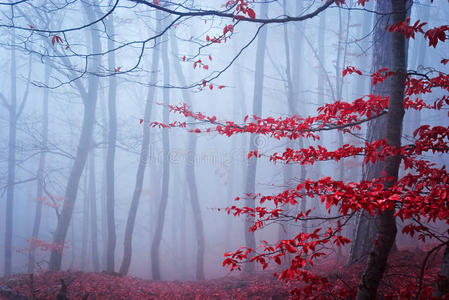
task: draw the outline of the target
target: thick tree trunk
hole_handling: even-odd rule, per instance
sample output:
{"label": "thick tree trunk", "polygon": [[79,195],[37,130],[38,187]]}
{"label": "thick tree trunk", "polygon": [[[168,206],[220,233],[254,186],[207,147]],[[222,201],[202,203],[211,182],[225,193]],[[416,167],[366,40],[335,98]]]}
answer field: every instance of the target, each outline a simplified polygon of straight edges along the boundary
{"label": "thick tree trunk", "polygon": [[[151,256],[152,276],[154,280],[161,280],[160,263],[160,257],[159,253],[163,230],[167,204],[168,200],[168,194],[170,173],[169,150],[170,152],[169,131],[167,130],[162,130],[163,156],[162,184],[161,197],[158,210],[156,226],[151,248]],[[161,48],[164,79],[163,78],[164,85],[169,85],[169,73],[170,72],[168,55],[167,43],[163,43]],[[163,91],[164,106],[163,107],[163,124],[169,124],[169,89],[165,88]]]}
{"label": "thick tree trunk", "polygon": [[88,161],[89,169],[88,197],[88,201],[90,205],[91,227],[92,258],[93,268],[94,272],[100,272],[100,265],[98,251],[98,237],[97,214],[97,199],[96,194],[95,157],[95,149],[91,149],[89,156],[89,163]]}
{"label": "thick tree trunk", "polygon": [[[115,270],[115,257],[116,239],[115,216],[115,157],[117,134],[116,92],[116,76],[110,76],[109,79],[108,106],[108,139],[106,165],[106,195],[107,199],[106,203],[108,236],[107,243],[107,263],[106,270],[112,272]],[[108,33],[110,37],[108,40],[108,50],[112,50],[114,47],[114,26],[113,17],[109,15],[107,22]],[[116,69],[115,60],[115,54],[113,50],[108,53],[108,66],[110,70]]]}
{"label": "thick tree trunk", "polygon": [[[257,40],[257,42],[255,76],[253,103],[253,115],[261,117],[262,113],[263,85],[264,81],[264,65],[266,48],[267,34],[267,28],[263,27],[259,33]],[[245,200],[245,206],[255,209],[255,200],[251,199],[251,197],[255,192],[255,188],[257,164],[257,159],[253,157],[254,158],[249,159],[246,172],[246,176],[245,193],[246,195],[250,194],[250,198]],[[249,227],[253,226],[253,219],[247,216],[245,220],[243,229],[245,238],[245,247],[255,250],[256,244],[254,232],[249,231]],[[249,146],[249,151],[254,151],[258,150],[257,134],[251,134]],[[255,273],[255,265],[252,263],[247,263],[244,267],[244,272],[251,273]],[[260,17],[266,17],[268,12],[268,3],[264,3],[261,7]]]}
{"label": "thick tree trunk", "polygon": [[[41,142],[38,166],[36,177],[37,177],[37,184],[36,201],[37,199],[35,214],[32,232],[32,240],[37,239],[39,235],[42,215],[42,211],[43,201],[41,201],[44,194],[43,192],[44,178],[44,171],[46,160],[47,149],[48,143],[48,124],[49,122],[48,111],[49,89],[44,89],[43,101],[42,106],[42,129],[41,134],[42,138]],[[35,250],[31,244],[31,247],[28,258],[28,268],[27,266],[28,273],[33,273],[35,265]],[[49,65],[46,65],[44,72],[44,83],[48,86],[51,72],[51,69]]]}
{"label": "thick tree trunk", "polygon": [[[195,230],[197,246],[196,251],[196,273],[195,278],[198,280],[205,280],[204,269],[204,263],[205,243],[203,222],[197,187],[195,169],[195,162],[197,143],[197,135],[193,133],[190,133],[188,139],[188,151],[185,169],[186,179],[189,191],[189,196],[193,214],[193,219]],[[179,62],[174,64],[175,71],[181,86],[187,86],[186,81]],[[171,36],[171,45],[173,53],[179,53],[176,38],[173,33]],[[189,95],[184,88],[182,91],[183,100],[193,109],[192,102]]]}
{"label": "thick tree trunk", "polygon": [[[95,112],[97,99],[98,85],[98,76],[89,76],[88,87],[88,93],[82,92],[83,102],[84,107],[82,129],[73,165],[70,172],[65,192],[63,205],[61,213],[58,217],[57,226],[53,238],[53,243],[62,247],[64,245],[67,233],[73,213],[77,195],[79,183],[87,158],[91,142],[91,139],[95,121]],[[63,249],[51,249],[49,268],[51,270],[61,270]],[[91,36],[92,49],[94,53],[98,53],[101,49],[100,41],[96,26],[92,25]],[[84,8],[88,17],[89,22],[94,21],[94,13],[92,7],[85,3],[83,3]],[[92,70],[97,71],[99,63],[99,57],[95,57],[90,61]]]}
{"label": "thick tree trunk", "polygon": [[[394,209],[382,211],[376,218],[376,222],[378,231],[377,237],[378,245],[373,247],[360,282],[357,294],[357,299],[376,299],[377,289],[387,266],[387,258],[394,243],[397,231],[394,213]],[[391,60],[392,70],[397,74],[391,78],[390,93],[390,98],[387,117],[386,133],[387,144],[390,146],[401,147],[402,122],[404,115],[404,107],[403,103],[406,74],[406,44],[404,35],[397,33],[392,34]],[[386,182],[385,188],[391,188],[397,179],[401,159],[399,155],[388,157],[385,164],[385,170],[386,176],[395,178]],[[391,0],[392,6],[394,24],[405,21],[407,12],[407,0]]]}
{"label": "thick tree trunk", "polygon": [[[124,253],[122,263],[120,269],[120,273],[125,275],[128,273],[132,254],[132,245],[133,233],[137,211],[142,191],[143,184],[148,157],[150,142],[150,127],[143,122],[143,136],[141,149],[137,171],[135,185],[128,216],[125,230],[124,243]],[[155,88],[151,85],[156,82],[159,68],[159,51],[158,46],[153,48],[152,59],[152,71],[150,78],[149,86],[148,90],[143,118],[146,122],[151,120],[151,115],[153,100],[154,102]],[[160,22],[157,18],[156,32],[160,32]]]}
{"label": "thick tree trunk", "polygon": [[[382,68],[391,68],[391,35],[385,32],[385,28],[392,25],[391,17],[383,15],[391,12],[391,0],[378,0],[376,3],[376,11],[381,13],[375,17],[377,26],[374,32],[373,41],[374,45],[372,63],[372,72],[375,72]],[[376,233],[376,226],[373,218],[367,212],[363,211],[359,214],[355,238],[351,246],[350,255],[347,264],[351,264],[367,258],[371,250]],[[367,137],[368,142],[372,142],[386,138],[386,122],[387,116],[382,116],[373,120],[368,124]],[[380,177],[385,165],[384,161],[378,161],[373,164],[371,163],[364,165],[363,174],[363,180],[370,180]],[[385,96],[389,94],[390,78],[383,82],[371,87],[371,94]]]}
{"label": "thick tree trunk", "polygon": [[449,245],[446,245],[445,250],[443,255],[443,259],[441,267],[439,273],[441,280],[439,280],[435,287],[434,291],[432,295],[433,296],[439,299],[440,299],[445,295],[449,294]]}

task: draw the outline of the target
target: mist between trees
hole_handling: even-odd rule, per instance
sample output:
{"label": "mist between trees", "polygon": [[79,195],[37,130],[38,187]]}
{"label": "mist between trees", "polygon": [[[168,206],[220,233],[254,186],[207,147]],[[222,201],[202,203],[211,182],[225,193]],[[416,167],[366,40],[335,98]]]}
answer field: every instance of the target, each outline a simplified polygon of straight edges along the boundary
{"label": "mist between trees", "polygon": [[[369,0],[174,1],[150,0],[31,1],[0,1],[0,229],[0,266],[4,276],[0,281],[0,294],[44,299],[44,287],[35,295],[26,290],[15,294],[10,275],[31,284],[29,274],[61,284],[54,293],[62,293],[61,299],[74,298],[69,282],[90,282],[83,276],[126,275],[158,281],[180,280],[191,287],[185,280],[217,280],[221,297],[228,298],[226,280],[232,278],[240,282],[228,289],[241,289],[242,297],[274,297],[368,299],[378,297],[441,298],[449,289],[449,192],[448,161],[449,5],[447,1]],[[75,279],[59,278],[66,271],[80,271]],[[200,289],[207,298],[212,281]],[[86,297],[107,297],[97,290]],[[117,284],[130,284],[125,276]],[[78,297],[90,289],[85,284]],[[125,293],[107,296],[126,298]],[[139,298],[149,296],[140,290]]]}

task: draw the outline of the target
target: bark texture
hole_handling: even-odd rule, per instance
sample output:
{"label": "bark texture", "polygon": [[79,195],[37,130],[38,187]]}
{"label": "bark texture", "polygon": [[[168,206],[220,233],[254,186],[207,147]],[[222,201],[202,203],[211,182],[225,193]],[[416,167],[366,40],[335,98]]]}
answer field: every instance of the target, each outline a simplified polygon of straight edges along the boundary
{"label": "bark texture", "polygon": [[[387,258],[394,243],[397,231],[393,208],[391,209],[382,211],[376,218],[378,246],[374,246],[371,251],[360,282],[357,294],[357,299],[375,299],[378,287],[384,272],[387,267]],[[391,63],[392,69],[397,74],[391,78],[390,93],[390,98],[387,117],[386,132],[386,138],[389,146],[401,147],[402,124],[404,115],[404,107],[403,103],[406,74],[406,44],[404,35],[397,33],[392,33]],[[390,188],[395,182],[398,176],[399,167],[401,160],[399,155],[387,157],[384,170],[387,176],[395,178],[385,183],[385,189]],[[395,24],[405,21],[407,12],[407,0],[392,0],[393,22]]]}

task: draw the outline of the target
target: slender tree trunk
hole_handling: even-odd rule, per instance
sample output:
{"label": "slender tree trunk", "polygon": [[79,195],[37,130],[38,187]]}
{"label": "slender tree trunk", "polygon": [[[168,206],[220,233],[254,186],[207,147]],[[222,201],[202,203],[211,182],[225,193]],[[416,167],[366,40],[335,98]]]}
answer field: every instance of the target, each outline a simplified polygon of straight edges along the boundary
{"label": "slender tree trunk", "polygon": [[[196,251],[196,280],[205,280],[204,271],[204,263],[205,243],[203,223],[197,187],[195,169],[195,162],[197,143],[197,135],[191,132],[188,137],[188,151],[185,169],[186,179],[189,191],[189,196],[193,214],[193,220],[194,222],[197,246]],[[175,71],[179,81],[182,86],[186,86],[186,81],[179,62],[174,63]],[[174,53],[179,53],[176,38],[173,33],[171,36],[171,46]],[[182,89],[182,94],[184,101],[193,109],[190,97],[186,90]]]}
{"label": "slender tree trunk", "polygon": [[[10,79],[11,81],[9,111],[9,127],[8,150],[8,173],[7,180],[6,203],[5,230],[4,275],[7,276],[11,275],[12,269],[12,246],[13,224],[13,211],[15,182],[16,162],[16,145],[17,123],[17,95],[16,80],[17,76],[16,67],[17,69],[16,60],[16,51],[13,46],[10,51]],[[13,28],[12,33],[12,39],[11,44],[15,45],[15,31]]]}
{"label": "slender tree trunk", "polygon": [[[300,71],[301,69],[301,59],[303,51],[302,46],[302,37],[303,33],[302,24],[294,24],[294,41],[292,49],[293,55],[290,55],[290,46],[288,32],[288,25],[284,25],[284,38],[286,58],[286,67],[287,83],[286,81],[288,110],[289,115],[300,115],[298,109],[299,106],[304,107],[300,110],[305,111],[305,104],[300,101],[299,89],[301,85]],[[297,170],[292,164],[287,164],[283,169],[284,184],[287,188],[291,188],[293,179]],[[289,226],[286,224],[288,226],[280,226],[280,236],[285,240],[290,234]],[[306,168],[302,164],[299,168],[299,181],[304,182],[306,175]],[[303,10],[303,5],[302,1],[296,1],[296,14],[300,14]],[[307,208],[307,201],[305,197],[301,199],[300,211],[305,212]],[[304,220],[301,224],[301,232],[307,232],[307,224]],[[287,148],[294,148],[296,144],[291,140],[287,140]],[[303,149],[304,142],[301,137],[298,141],[298,147]],[[284,13],[288,15],[287,1],[284,0]],[[291,207],[289,207],[287,213],[289,212],[294,215],[298,212]],[[288,263],[286,258],[285,262]]]}
{"label": "slender tree trunk", "polygon": [[[167,204],[168,200],[168,193],[170,173],[169,154],[170,149],[169,134],[169,130],[162,130],[163,156],[162,184],[161,197],[157,217],[157,221],[152,243],[151,252],[152,276],[154,280],[161,280],[160,263],[160,257],[159,253],[163,230]],[[162,53],[162,59],[164,79],[163,78],[164,85],[168,85],[169,81],[169,71],[170,73],[168,54],[167,43],[163,43],[161,51]],[[163,95],[164,102],[163,111],[163,124],[169,124],[169,89],[163,88]]]}
{"label": "slender tree trunk", "polygon": [[88,265],[88,247],[89,225],[89,187],[88,189],[89,183],[89,179],[88,168],[85,168],[83,175],[84,179],[83,186],[84,190],[83,197],[83,203],[82,226],[82,234],[81,239],[82,237],[81,250],[81,271],[86,272]]}
{"label": "slender tree trunk", "polygon": [[97,210],[96,183],[95,178],[96,180],[95,172],[96,174],[95,167],[95,150],[93,147],[89,155],[89,172],[88,195],[88,200],[90,204],[91,228],[92,257],[93,268],[94,272],[99,272],[100,268],[100,265],[98,251],[98,237],[97,214]]}
{"label": "slender tree trunk", "polygon": [[[378,230],[377,239],[379,246],[373,246],[358,288],[357,299],[376,299],[377,289],[387,266],[387,258],[394,243],[397,231],[394,213],[394,207],[390,210],[381,211],[376,218],[376,222]],[[396,72],[396,75],[391,78],[389,108],[388,109],[386,129],[386,138],[388,146],[401,147],[402,124],[404,115],[404,107],[403,103],[406,74],[406,42],[403,34],[393,33],[392,35],[391,58],[392,71]],[[401,159],[399,155],[388,157],[385,164],[385,176],[395,178],[385,183],[385,188],[391,188],[397,179]],[[407,0],[391,0],[392,6],[394,24],[405,21],[407,12]]]}
{"label": "slender tree trunk", "polygon": [[[70,222],[72,217],[77,195],[79,183],[87,158],[90,146],[95,120],[95,112],[97,99],[98,85],[98,77],[94,76],[89,76],[88,87],[88,92],[81,92],[83,99],[83,122],[80,136],[75,158],[69,176],[65,192],[63,206],[61,213],[58,217],[57,226],[53,238],[53,243],[62,247],[64,245]],[[51,249],[49,268],[51,270],[61,270],[63,249]],[[92,49],[95,54],[102,50],[99,37],[97,30],[97,26],[93,25],[90,31],[91,37]],[[92,7],[85,3],[83,5],[90,23],[94,20],[94,13]],[[99,57],[95,57],[90,61],[93,65],[91,70],[97,71],[99,63]]]}
{"label": "slender tree trunk", "polygon": [[[146,101],[143,119],[146,121],[143,124],[143,136],[141,149],[134,190],[129,211],[125,230],[124,245],[124,253],[122,263],[120,269],[120,274],[128,274],[132,253],[132,243],[133,233],[137,211],[142,191],[143,184],[148,157],[150,142],[150,128],[146,123],[151,120],[151,115],[153,100],[154,102],[155,88],[151,85],[156,82],[159,68],[159,51],[158,46],[153,48],[152,59],[152,71]],[[156,32],[160,32],[160,20],[157,18]]]}
{"label": "slender tree trunk", "polygon": [[[107,271],[114,272],[115,268],[116,229],[115,226],[115,157],[117,134],[116,92],[116,85],[117,83],[116,76],[109,76],[108,109],[108,139],[106,165],[106,195],[107,199],[106,203],[108,236],[107,243]],[[114,47],[114,26],[113,17],[109,16],[107,20],[107,27],[110,38],[108,40],[108,50],[112,50]],[[115,54],[113,50],[108,53],[108,66],[110,70],[116,69],[115,60]]]}
{"label": "slender tree trunk", "polygon": [[[46,161],[46,157],[48,144],[48,124],[49,122],[48,111],[49,89],[45,88],[44,91],[42,107],[42,129],[41,134],[42,138],[41,145],[41,151],[39,155],[39,159],[37,173],[37,186],[36,199],[37,201],[33,226],[32,233],[32,240],[37,239],[39,235],[42,215],[42,211],[43,201],[41,201],[44,194],[43,192],[44,178],[44,170]],[[28,272],[33,274],[35,265],[35,250],[32,244],[31,247],[28,258]],[[44,83],[48,86],[51,72],[51,69],[49,65],[46,65],[44,72]]]}
{"label": "slender tree trunk", "polygon": [[[264,83],[264,65],[266,48],[267,34],[267,28],[263,27],[259,33],[257,40],[255,78],[253,100],[253,115],[261,117],[262,113],[263,85]],[[249,159],[246,172],[245,194],[250,196],[245,201],[245,206],[254,209],[255,207],[255,201],[251,198],[255,191],[257,163],[257,159],[253,157],[254,158]],[[244,224],[245,247],[255,250],[256,244],[254,232],[249,231],[249,227],[253,226],[253,219],[248,216],[246,217]],[[250,138],[249,151],[254,151],[258,150],[257,135],[251,134]],[[255,265],[252,263],[247,263],[244,267],[244,272],[249,273],[255,273]],[[268,3],[262,3],[260,16],[263,18],[267,16],[268,10]],[[248,258],[252,257],[250,254]]]}

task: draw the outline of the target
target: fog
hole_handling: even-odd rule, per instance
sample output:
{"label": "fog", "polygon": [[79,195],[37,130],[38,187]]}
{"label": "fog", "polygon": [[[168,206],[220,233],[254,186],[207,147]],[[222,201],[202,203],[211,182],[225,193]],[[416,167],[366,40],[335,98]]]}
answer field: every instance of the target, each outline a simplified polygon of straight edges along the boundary
{"label": "fog", "polygon": [[[306,139],[293,140],[246,133],[228,136],[218,134],[214,124],[190,119],[170,110],[168,105],[188,105],[192,110],[217,119],[222,124],[229,120],[242,125],[246,116],[279,117],[316,115],[318,106],[340,100],[351,101],[371,93],[375,37],[376,26],[383,26],[374,12],[377,1],[369,1],[364,7],[356,6],[356,1],[347,1],[342,8],[332,5],[316,16],[299,22],[261,24],[208,15],[181,18],[136,1],[13,1],[0,4],[0,55],[1,59],[0,106],[0,268],[5,275],[55,269],[116,272],[147,279],[176,280],[210,279],[226,276],[230,270],[222,266],[224,253],[246,245],[245,235],[251,235],[257,247],[263,239],[273,244],[289,232],[312,231],[318,227],[327,228],[327,221],[301,223],[275,222],[253,233],[248,232],[249,218],[226,213],[225,208],[234,205],[244,207],[246,194],[275,195],[304,181],[329,176],[346,182],[362,180],[362,157],[315,163],[311,165],[273,163],[268,157],[275,152],[282,153],[286,147],[295,148],[319,145],[334,150],[346,143],[364,145],[367,126],[355,135],[332,131],[320,132],[320,140]],[[407,69],[424,73],[434,68],[449,71],[440,62],[448,53],[448,45],[428,46],[422,35],[408,41]],[[250,3],[259,18],[275,19],[286,15],[301,16],[314,12],[323,2],[305,1],[271,1]],[[415,1],[409,13],[412,20],[424,20],[431,27],[447,23],[449,7],[444,1]],[[447,114],[423,109],[419,112],[407,111],[403,127],[403,143],[410,141],[414,130],[422,124],[449,126]],[[160,1],[161,6],[177,11],[224,10],[224,1]],[[290,209],[312,210],[313,215],[326,215],[325,205],[314,197]],[[403,223],[398,222],[397,247],[416,247],[420,242],[400,233]],[[351,240],[356,236],[357,220],[354,216],[342,232]],[[430,152],[423,155],[440,166],[448,164],[447,155],[434,155]],[[354,66],[365,74],[341,76],[346,66]],[[187,121],[187,127],[161,128],[158,123],[168,124]],[[223,28],[232,23],[233,27],[218,44],[210,41],[223,35]],[[340,250],[329,250],[344,256],[349,255],[351,244]],[[129,253],[125,254],[127,225],[131,239]],[[258,150],[262,158],[248,158],[248,151]],[[432,102],[438,92],[423,98]],[[135,205],[135,223],[129,210]],[[431,225],[442,230],[446,227],[438,223]],[[63,249],[51,252],[63,243]]]}

